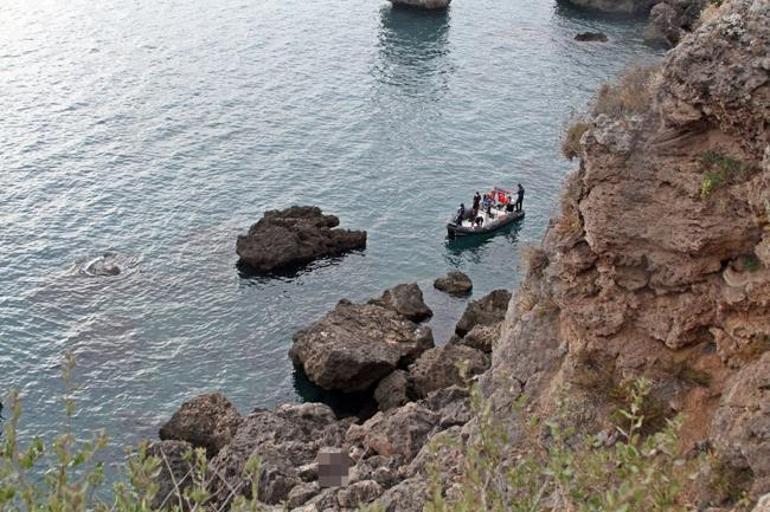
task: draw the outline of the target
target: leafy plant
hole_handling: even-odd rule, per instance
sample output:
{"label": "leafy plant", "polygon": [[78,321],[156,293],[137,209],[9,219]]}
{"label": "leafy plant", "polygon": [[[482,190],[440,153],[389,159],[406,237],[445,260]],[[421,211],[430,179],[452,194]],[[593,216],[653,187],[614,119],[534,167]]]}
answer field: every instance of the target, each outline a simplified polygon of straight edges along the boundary
{"label": "leafy plant", "polygon": [[[104,482],[104,463],[98,459],[109,442],[103,430],[88,441],[78,442],[71,423],[76,414],[71,376],[75,365],[75,358],[66,353],[63,366],[64,384],[64,432],[48,443],[36,436],[24,447],[19,440],[19,429],[22,412],[20,394],[17,390],[10,393],[8,404],[11,413],[4,427],[4,440],[0,445],[0,511],[53,512],[150,512],[161,508],[178,512],[212,511],[223,510],[226,505],[214,502],[209,491],[212,479],[219,476],[208,466],[204,449],[186,452],[183,457],[190,467],[186,475],[176,478],[169,462],[161,450],[161,456],[151,456],[146,444],[130,451],[122,478],[115,483],[110,501],[105,501],[98,493]],[[251,499],[246,499],[238,489],[231,489],[225,501],[233,512],[256,512],[263,509],[257,500],[260,469],[259,459],[252,458],[247,462],[244,473],[246,483],[251,485]],[[160,496],[159,476],[166,470],[173,483],[172,488],[165,496]],[[182,485],[188,479],[191,485]]]}
{"label": "leafy plant", "polygon": [[730,156],[713,151],[707,151],[701,155],[700,160],[701,164],[705,169],[704,177],[701,184],[700,191],[701,199],[705,200],[716,190],[725,184],[733,177],[745,175],[753,169],[750,166],[741,161]]}
{"label": "leafy plant", "polygon": [[[624,422],[616,427],[617,441],[608,447],[606,440],[593,436],[576,441],[572,432],[562,430],[556,422],[544,422],[549,441],[543,449],[531,448],[515,456],[509,452],[508,439],[505,426],[495,419],[488,404],[483,403],[476,389],[473,402],[478,418],[478,437],[466,446],[462,479],[459,485],[459,498],[451,500],[443,496],[440,479],[433,477],[427,511],[436,512],[488,510],[493,511],[520,511],[561,510],[588,511],[620,510],[627,511],[668,511],[685,510],[685,504],[680,501],[681,492],[688,477],[689,468],[679,450],[677,434],[682,422],[677,418],[667,421],[665,429],[645,437],[645,403],[652,387],[649,381],[640,379],[631,387],[628,406],[618,412]],[[438,468],[433,468],[433,474],[438,476]]]}

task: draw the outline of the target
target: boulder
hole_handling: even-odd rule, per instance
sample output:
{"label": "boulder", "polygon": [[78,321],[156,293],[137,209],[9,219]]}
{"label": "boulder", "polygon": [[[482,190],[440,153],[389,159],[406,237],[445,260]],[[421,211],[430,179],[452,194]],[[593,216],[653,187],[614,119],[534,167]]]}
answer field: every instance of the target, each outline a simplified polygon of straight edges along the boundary
{"label": "boulder", "polygon": [[415,322],[420,322],[429,318],[433,315],[432,310],[424,303],[422,291],[416,283],[409,283],[407,284],[400,284],[384,292],[381,298],[371,300],[370,304],[378,304],[394,311],[404,317]]}
{"label": "boulder", "polygon": [[201,447],[206,449],[207,457],[212,458],[229,442],[241,423],[242,419],[238,411],[222,393],[211,393],[198,396],[184,403],[160,429],[159,436],[161,440],[170,440],[187,441],[195,448]]}
{"label": "boulder", "polygon": [[173,440],[167,440],[149,444],[147,451],[147,456],[157,458],[161,460],[160,468],[153,481],[158,485],[158,490],[152,501],[151,508],[155,510],[170,509],[178,505],[183,496],[185,490],[191,486],[193,482],[192,476],[193,464],[187,456],[194,448],[189,442]]}
{"label": "boulder", "polygon": [[488,354],[491,353],[494,345],[500,337],[501,329],[501,322],[496,324],[488,325],[477,324],[462,338],[453,338],[450,342],[462,344],[478,350]]}
{"label": "boulder", "polygon": [[320,258],[338,256],[352,250],[365,248],[367,236],[366,231],[353,231],[336,228],[340,222],[336,216],[323,214],[319,207],[295,206],[281,211],[275,210],[266,212],[261,220],[251,226],[247,234],[238,236],[236,250],[241,262],[257,272],[266,273],[290,268],[305,264]]}
{"label": "boulder", "polygon": [[608,38],[605,33],[597,32],[582,32],[577,34],[574,38],[576,41],[583,42],[607,42]]}
{"label": "boulder", "polygon": [[291,509],[302,506],[313,497],[320,493],[321,489],[317,482],[311,482],[307,483],[304,483],[294,486],[288,494],[287,502],[287,506]]}
{"label": "boulder", "polygon": [[390,0],[394,7],[406,7],[431,10],[447,9],[452,0]]}
{"label": "boulder", "polygon": [[454,296],[464,296],[470,294],[472,290],[472,281],[465,273],[458,271],[450,271],[446,276],[438,278],[434,281],[434,287],[439,290]]}
{"label": "boulder", "polygon": [[502,289],[498,289],[493,291],[479,300],[471,301],[456,326],[455,331],[458,336],[464,336],[476,325],[492,325],[501,322],[505,317],[511,296],[509,291]]}
{"label": "boulder", "polygon": [[489,366],[489,358],[476,349],[462,345],[445,345],[428,350],[422,354],[414,364],[410,366],[409,370],[415,392],[419,396],[423,397],[432,391],[454,385],[465,386],[469,377],[484,372]]}
{"label": "boulder", "polygon": [[419,451],[425,443],[429,435],[439,421],[439,415],[423,406],[413,402],[402,407],[384,412],[379,412],[362,425],[351,425],[346,435],[346,441],[349,446],[359,445],[368,451],[387,457],[399,456],[406,462],[410,461]]}
{"label": "boulder", "polygon": [[339,505],[345,508],[352,509],[357,508],[372,501],[382,494],[383,490],[381,486],[373,480],[363,480],[340,489],[337,495]]}
{"label": "boulder", "polygon": [[402,460],[399,456],[393,457],[387,457],[379,455],[375,455],[370,457],[360,459],[350,472],[350,483],[353,483],[365,480],[374,480],[384,488],[388,488],[396,484],[399,479],[399,470],[402,465]]}
{"label": "boulder", "polygon": [[348,392],[366,390],[400,366],[407,364],[434,344],[430,328],[418,325],[392,310],[377,304],[356,304],[343,300],[320,321],[296,333],[289,354],[295,365],[303,369],[310,381],[327,390],[338,390]]}
{"label": "boulder", "polygon": [[410,391],[410,385],[407,372],[403,370],[396,370],[380,381],[377,386],[374,393],[374,397],[378,404],[381,411],[385,411],[405,404],[410,401],[409,397]]}
{"label": "boulder", "polygon": [[430,482],[426,479],[415,477],[403,481],[385,492],[376,502],[386,512],[422,512],[425,503],[428,497],[428,491],[430,488]]}
{"label": "boulder", "polygon": [[303,477],[308,478],[305,470],[300,470],[315,462],[320,448],[342,445],[346,431],[352,420],[337,420],[331,409],[324,404],[307,403],[303,404],[285,404],[272,411],[258,410],[246,417],[230,443],[212,460],[210,466],[218,476],[212,485],[215,500],[223,505],[232,498],[230,489],[236,488],[249,498],[251,490],[248,485],[241,485],[244,480],[244,469],[248,460],[253,457],[260,457],[259,499],[268,504],[275,504],[286,500],[294,487],[303,483]]}
{"label": "boulder", "polygon": [[420,404],[435,412],[439,415],[439,427],[443,429],[466,424],[471,418],[473,412],[470,401],[470,394],[467,388],[456,386],[444,388],[429,393],[424,399],[420,400]]}
{"label": "boulder", "polygon": [[678,42],[683,32],[680,26],[679,14],[673,6],[665,2],[660,2],[653,7],[650,13],[650,18],[645,37],[650,43],[660,43],[670,47],[675,46]]}

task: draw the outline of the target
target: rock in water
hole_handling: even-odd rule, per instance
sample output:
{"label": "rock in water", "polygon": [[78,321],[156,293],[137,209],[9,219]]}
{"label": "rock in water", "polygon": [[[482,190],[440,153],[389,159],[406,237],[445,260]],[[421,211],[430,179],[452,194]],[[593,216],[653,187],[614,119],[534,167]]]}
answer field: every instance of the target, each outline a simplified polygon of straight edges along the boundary
{"label": "rock in water", "polygon": [[381,298],[370,301],[370,303],[382,305],[415,322],[420,322],[429,318],[433,315],[432,310],[424,303],[422,291],[416,283],[411,283],[407,284],[400,284],[393,288],[385,291]]}
{"label": "rock in water", "polygon": [[410,7],[415,8],[432,10],[441,9],[445,9],[449,7],[451,0],[390,0],[393,5],[396,6]]}
{"label": "rock in water", "polygon": [[242,420],[240,414],[224,395],[220,393],[212,393],[198,396],[185,403],[177,410],[169,421],[161,427],[159,434],[160,440],[175,440],[189,442],[192,446],[205,448],[209,458],[213,457],[231,440]]}
{"label": "rock in water", "polygon": [[450,271],[445,277],[437,278],[434,282],[434,287],[439,290],[454,296],[463,296],[469,294],[472,290],[472,281],[465,273],[458,271]]}
{"label": "rock in water", "polygon": [[338,256],[352,250],[365,248],[367,236],[366,231],[354,231],[334,228],[339,225],[339,219],[332,215],[324,215],[319,207],[295,206],[281,211],[269,211],[264,214],[263,218],[251,227],[247,235],[239,235],[235,249],[242,262],[258,272],[270,272],[299,266],[324,257]]}
{"label": "rock in water", "polygon": [[310,381],[325,389],[348,392],[365,390],[393,371],[398,366],[412,361],[420,354],[434,345],[430,328],[418,325],[392,310],[378,304],[354,304],[344,299],[320,321],[296,333],[289,354],[295,365],[302,368]]}
{"label": "rock in water", "polygon": [[471,301],[456,326],[455,331],[458,336],[465,336],[475,325],[491,325],[496,324],[504,319],[511,297],[511,293],[506,290],[499,289],[476,301]]}
{"label": "rock in water", "polygon": [[583,32],[576,35],[574,39],[581,42],[606,42],[609,40],[605,34],[598,32]]}

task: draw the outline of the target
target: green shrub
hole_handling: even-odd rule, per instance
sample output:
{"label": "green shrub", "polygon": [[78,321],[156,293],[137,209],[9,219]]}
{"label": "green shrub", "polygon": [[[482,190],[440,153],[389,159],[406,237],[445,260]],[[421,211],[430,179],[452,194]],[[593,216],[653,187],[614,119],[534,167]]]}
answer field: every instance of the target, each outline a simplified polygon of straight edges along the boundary
{"label": "green shrub", "polygon": [[[34,437],[25,447],[19,443],[19,428],[22,412],[19,391],[11,391],[8,402],[10,414],[4,428],[4,439],[0,445],[0,511],[52,512],[150,512],[157,509],[155,503],[165,504],[165,510],[190,512],[214,510],[208,489],[212,478],[203,449],[192,451],[184,455],[192,470],[180,480],[190,479],[191,484],[182,490],[176,480],[169,496],[156,496],[159,491],[158,477],[168,464],[167,460],[147,455],[147,445],[131,450],[121,477],[112,487],[111,501],[105,501],[98,491],[104,491],[104,463],[99,460],[100,453],[107,447],[108,439],[102,431],[89,441],[79,442],[72,429],[72,421],[76,412],[71,383],[71,372],[75,365],[74,357],[67,354],[64,363],[64,432],[47,444],[40,437]],[[232,500],[230,510],[236,512],[256,512],[262,509],[258,501],[240,496]],[[257,483],[260,472],[258,459],[252,459],[247,462],[244,475],[251,484],[252,497],[257,497]]]}
{"label": "green shrub", "polygon": [[643,435],[645,421],[644,406],[652,385],[646,380],[638,380],[632,388],[629,405],[618,414],[626,421],[617,427],[618,440],[611,447],[594,436],[576,441],[571,433],[562,431],[556,422],[545,422],[549,440],[543,448],[531,448],[511,458],[505,426],[495,419],[488,404],[484,404],[476,389],[473,401],[478,420],[478,437],[465,447],[463,473],[456,498],[450,499],[443,496],[438,468],[433,468],[431,498],[425,509],[431,512],[498,511],[531,511],[560,510],[591,511],[619,510],[628,511],[668,511],[685,510],[685,504],[680,502],[680,496],[690,469],[678,447],[677,434],[682,422],[678,419],[669,420],[663,430],[648,436]]}
{"label": "green shrub", "polygon": [[700,159],[701,165],[705,172],[701,185],[700,190],[701,199],[705,200],[715,191],[721,187],[731,179],[744,176],[753,170],[752,167],[739,160],[727,155],[712,151],[707,151],[701,155]]}

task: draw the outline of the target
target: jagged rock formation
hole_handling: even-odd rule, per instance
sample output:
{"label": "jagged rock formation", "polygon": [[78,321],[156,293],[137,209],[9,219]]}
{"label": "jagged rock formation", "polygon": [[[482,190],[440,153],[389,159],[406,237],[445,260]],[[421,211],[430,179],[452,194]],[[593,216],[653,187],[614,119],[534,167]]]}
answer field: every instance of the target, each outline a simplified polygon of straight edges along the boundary
{"label": "jagged rock formation", "polygon": [[456,334],[461,337],[466,336],[476,325],[493,325],[502,321],[505,316],[511,296],[510,291],[502,290],[495,290],[486,296],[476,301],[470,301],[464,313],[455,328]]}
{"label": "jagged rock formation", "polygon": [[[684,443],[712,444],[717,458],[752,477],[746,492],[755,497],[770,490],[767,452],[770,434],[767,406],[770,396],[760,375],[767,372],[767,351],[770,347],[770,273],[767,256],[770,195],[770,11],[767,0],[737,0],[725,5],[723,15],[705,23],[670,52],[661,66],[640,87],[650,98],[634,106],[621,88],[601,99],[581,140],[581,168],[566,180],[560,216],[553,221],[543,241],[541,252],[511,304],[492,358],[492,369],[482,377],[482,388],[495,410],[507,411],[520,393],[532,399],[527,413],[546,418],[560,407],[568,408],[565,420],[579,432],[597,432],[608,426],[608,414],[616,408],[612,390],[628,380],[645,374],[655,383],[653,396],[665,417],[682,412]],[[512,452],[531,441],[516,418],[501,416],[511,427]],[[569,401],[557,407],[556,396],[559,389],[568,389]],[[725,506],[721,500],[703,505]]]}
{"label": "jagged rock formation", "polygon": [[196,448],[205,448],[209,458],[214,457],[222,447],[229,443],[241,423],[242,419],[238,411],[222,393],[212,393],[198,396],[183,404],[175,413],[170,420],[160,428],[159,435],[161,440],[169,440],[184,441]]}
{"label": "jagged rock formation", "polygon": [[378,304],[354,304],[343,299],[323,319],[296,333],[289,354],[295,365],[302,368],[311,381],[324,389],[348,392],[366,390],[399,367],[403,367],[413,361],[423,352],[433,346],[433,338],[430,328],[415,323],[391,309]]}
{"label": "jagged rock formation", "polygon": [[237,240],[236,250],[241,262],[255,271],[264,273],[293,268],[320,258],[338,256],[352,250],[365,248],[367,236],[366,231],[353,231],[334,228],[339,225],[339,219],[332,215],[324,215],[319,207],[295,206],[281,211],[275,210],[266,212],[262,218],[250,228],[246,235],[240,235]]}
{"label": "jagged rock formation", "polygon": [[400,284],[391,289],[386,290],[380,298],[371,300],[370,304],[377,304],[392,310],[410,320],[417,322],[423,321],[431,317],[433,313],[429,307],[425,304],[422,292],[416,283],[410,283],[406,284]]}

